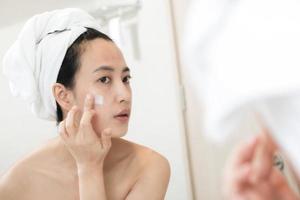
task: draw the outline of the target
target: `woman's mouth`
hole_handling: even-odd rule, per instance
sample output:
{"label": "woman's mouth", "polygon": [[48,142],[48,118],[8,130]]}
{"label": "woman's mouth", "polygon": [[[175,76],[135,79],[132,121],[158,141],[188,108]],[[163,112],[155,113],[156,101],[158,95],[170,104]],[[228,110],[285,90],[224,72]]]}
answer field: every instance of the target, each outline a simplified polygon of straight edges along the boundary
{"label": "woman's mouth", "polygon": [[123,110],[116,115],[115,114],[114,118],[123,123],[128,122],[130,114],[130,110],[129,109],[125,109]]}

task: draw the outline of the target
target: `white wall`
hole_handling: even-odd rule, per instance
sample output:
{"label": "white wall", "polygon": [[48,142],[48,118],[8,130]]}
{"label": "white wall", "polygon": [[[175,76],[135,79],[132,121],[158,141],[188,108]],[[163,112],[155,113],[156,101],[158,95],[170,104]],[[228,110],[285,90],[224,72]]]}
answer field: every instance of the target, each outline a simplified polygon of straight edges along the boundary
{"label": "white wall", "polygon": [[163,153],[170,161],[172,170],[171,181],[166,199],[179,200],[191,200],[190,178],[188,176],[185,143],[185,135],[183,127],[183,123],[178,86],[176,62],[173,36],[171,24],[170,8],[168,1],[153,0],[151,1],[144,1],[143,5],[144,11],[140,12],[139,31],[139,40],[141,44],[141,61],[139,62],[130,62],[129,66],[133,67],[133,76],[134,106],[134,117],[131,124],[131,131],[128,137],[140,142],[142,144],[146,144]]}
{"label": "white wall", "polygon": [[[139,16],[139,39],[141,46],[141,60],[137,61],[133,59],[127,46],[124,49],[128,63],[132,70],[133,79],[132,83],[133,91],[133,112],[129,132],[126,138],[150,147],[163,154],[170,162],[172,171],[171,180],[167,194],[166,199],[179,200],[187,200],[191,199],[191,193],[190,182],[187,170],[186,154],[184,132],[178,91],[177,86],[177,76],[173,38],[170,20],[169,5],[168,1],[154,0],[143,2],[143,7]],[[22,101],[11,96],[8,88],[8,84],[5,78],[0,72],[0,124],[0,174],[4,172],[13,162],[31,150],[42,144],[42,142],[52,137],[56,136],[56,129],[54,123],[43,121],[38,119],[33,116]],[[5,51],[16,37],[24,22],[22,21],[18,23],[0,28],[0,55],[1,61]],[[28,5],[22,9],[31,9],[33,5]]]}

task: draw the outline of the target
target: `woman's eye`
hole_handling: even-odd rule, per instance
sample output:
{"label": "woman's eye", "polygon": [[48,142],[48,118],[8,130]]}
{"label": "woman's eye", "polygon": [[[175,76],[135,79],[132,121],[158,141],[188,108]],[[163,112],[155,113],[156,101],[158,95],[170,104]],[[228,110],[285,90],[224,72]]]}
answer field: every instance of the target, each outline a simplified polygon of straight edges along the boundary
{"label": "woman's eye", "polygon": [[103,83],[106,84],[110,82],[110,78],[108,77],[103,77],[98,80],[99,81]]}
{"label": "woman's eye", "polygon": [[124,76],[123,81],[125,83],[130,83],[131,76],[129,75],[125,77]]}

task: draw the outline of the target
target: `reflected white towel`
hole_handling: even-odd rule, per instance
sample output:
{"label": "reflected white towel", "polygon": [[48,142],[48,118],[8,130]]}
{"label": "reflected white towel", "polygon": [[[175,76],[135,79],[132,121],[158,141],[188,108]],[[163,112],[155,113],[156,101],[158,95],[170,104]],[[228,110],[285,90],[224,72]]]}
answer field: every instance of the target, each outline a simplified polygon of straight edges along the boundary
{"label": "reflected white towel", "polygon": [[86,31],[86,27],[99,30],[100,28],[95,21],[96,20],[83,10],[73,8],[57,10],[36,15],[29,19],[24,26],[17,39],[8,51],[4,57],[3,64],[3,72],[8,77],[13,95],[21,97],[28,102],[33,112],[39,117],[45,119],[52,120],[56,120],[56,105],[54,97],[52,93],[52,86],[56,81],[59,70],[65,55],[68,48],[82,33]]}
{"label": "reflected white towel", "polygon": [[300,75],[300,1],[296,0],[256,0],[248,1],[244,0],[236,1],[205,0],[193,2],[188,13],[185,45],[185,61],[193,84],[201,99],[205,104],[206,112],[205,125],[207,134],[211,137],[221,141],[239,128],[241,124],[245,124],[249,113],[255,113],[260,115],[263,125],[268,127],[276,140],[288,154],[300,173],[300,122]]}

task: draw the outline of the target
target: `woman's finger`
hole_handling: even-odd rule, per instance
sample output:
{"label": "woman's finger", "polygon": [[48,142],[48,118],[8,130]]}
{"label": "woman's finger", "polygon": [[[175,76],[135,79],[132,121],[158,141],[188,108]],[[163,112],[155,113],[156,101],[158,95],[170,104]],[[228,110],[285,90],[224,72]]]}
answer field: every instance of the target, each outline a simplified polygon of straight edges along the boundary
{"label": "woman's finger", "polygon": [[90,110],[94,108],[94,99],[93,95],[89,94],[88,93],[85,99],[84,106],[84,111]]}
{"label": "woman's finger", "polygon": [[92,122],[91,124],[92,119],[95,114],[95,110],[93,110],[94,104],[94,100],[93,96],[89,94],[86,98],[85,101],[84,106],[84,110],[80,123],[80,128],[83,129],[92,129]]}
{"label": "woman's finger", "polygon": [[293,190],[288,183],[286,179],[277,168],[274,168],[270,177],[271,183],[271,184],[274,188],[274,193],[276,193],[277,197],[277,199],[292,200],[298,200],[300,199]]}
{"label": "woman's finger", "polygon": [[235,184],[238,185],[242,186],[244,184],[249,182],[249,180],[251,173],[251,166],[252,165],[247,164],[240,166],[240,168],[233,174],[232,174]]}
{"label": "woman's finger", "polygon": [[272,170],[273,164],[274,149],[270,149],[269,146],[270,141],[268,141],[272,138],[267,137],[266,133],[264,133],[260,135],[258,148],[257,146],[256,150],[255,155],[252,165],[253,165],[253,174],[252,180],[254,183],[268,179]]}
{"label": "woman's finger", "polygon": [[257,145],[257,136],[253,136],[253,137],[246,141],[244,141],[238,144],[232,152],[232,153],[226,164],[225,170],[224,173],[224,179],[223,186],[222,191],[223,189],[223,195],[228,198],[232,198],[231,197],[239,194],[244,187],[245,184],[247,184],[249,178],[249,174],[251,169],[251,162],[254,155],[255,149]]}
{"label": "woman's finger", "polygon": [[[231,173],[230,177],[227,177],[223,182],[222,192],[224,197],[228,197],[225,199],[231,199],[234,197],[236,200],[238,195],[243,193],[245,189],[248,185],[249,184],[248,181],[250,173],[250,169],[251,169],[249,164],[246,164],[237,169],[234,173]],[[241,199],[243,198],[238,198]]]}
{"label": "woman's finger", "polygon": [[64,141],[66,141],[68,138],[68,134],[66,130],[65,129],[65,121],[61,121],[63,122],[60,122],[58,129],[59,134]]}
{"label": "woman's finger", "polygon": [[258,141],[258,137],[256,136],[254,136],[247,141],[241,142],[234,150],[231,159],[230,163],[232,163],[232,165],[238,167],[243,164],[246,163],[251,162],[253,158],[257,145]]}
{"label": "woman's finger", "polygon": [[75,117],[78,111],[78,110],[77,106],[73,106],[73,108],[69,111],[67,116],[66,119],[66,125],[65,123],[66,130],[71,137],[76,135],[77,131],[76,123],[75,119],[76,121]]}
{"label": "woman's finger", "polygon": [[106,149],[110,148],[111,146],[111,129],[104,129],[106,130],[102,131],[101,137],[102,143],[103,148]]}
{"label": "woman's finger", "polygon": [[92,128],[92,124],[91,123],[92,119],[96,112],[93,110],[88,110],[90,111],[86,111],[84,112],[80,122],[80,128],[83,129],[90,129]]}

